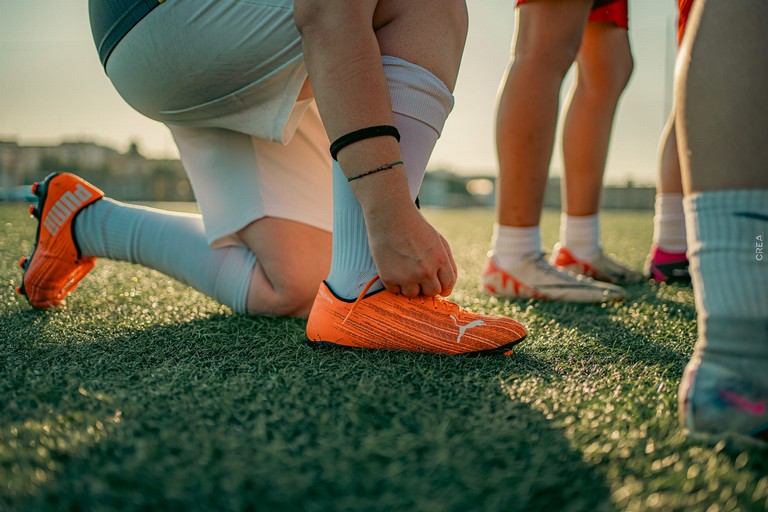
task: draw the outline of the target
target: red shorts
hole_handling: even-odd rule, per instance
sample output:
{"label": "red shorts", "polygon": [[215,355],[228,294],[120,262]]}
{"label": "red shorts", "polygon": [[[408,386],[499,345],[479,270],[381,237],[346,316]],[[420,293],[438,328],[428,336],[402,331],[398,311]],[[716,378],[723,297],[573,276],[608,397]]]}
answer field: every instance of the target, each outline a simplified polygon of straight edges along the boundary
{"label": "red shorts", "polygon": [[[628,29],[628,0],[601,0],[594,3],[600,6],[593,8],[587,21],[595,21],[612,23],[621,28]],[[517,5],[525,3],[531,0],[517,0]],[[693,0],[677,0],[680,2],[690,2]]]}
{"label": "red shorts", "polygon": [[678,24],[677,41],[679,45],[682,40],[685,29],[690,11],[693,4],[695,0],[678,0]]}
{"label": "red shorts", "polygon": [[[602,7],[597,7],[592,10],[588,19],[588,21],[595,21],[612,23],[617,26],[628,30],[628,0],[618,0]],[[678,0],[682,2],[686,0]]]}

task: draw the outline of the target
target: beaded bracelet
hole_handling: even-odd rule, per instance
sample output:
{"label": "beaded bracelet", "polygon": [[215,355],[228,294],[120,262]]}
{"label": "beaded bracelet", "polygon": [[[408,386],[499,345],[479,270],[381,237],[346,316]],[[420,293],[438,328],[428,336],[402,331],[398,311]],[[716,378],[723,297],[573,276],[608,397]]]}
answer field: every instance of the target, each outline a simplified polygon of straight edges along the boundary
{"label": "beaded bracelet", "polygon": [[340,150],[351,144],[365,139],[383,136],[393,136],[399,143],[400,139],[400,134],[396,127],[389,125],[382,125],[380,126],[374,126],[365,128],[348,133],[340,137],[333,142],[330,147],[330,152],[333,159],[337,161],[337,155]]}
{"label": "beaded bracelet", "polygon": [[394,166],[403,164],[403,161],[396,161],[391,163],[385,164],[381,166],[366,172],[359,175],[347,178],[348,182],[365,177],[372,174],[386,170],[392,169]]}

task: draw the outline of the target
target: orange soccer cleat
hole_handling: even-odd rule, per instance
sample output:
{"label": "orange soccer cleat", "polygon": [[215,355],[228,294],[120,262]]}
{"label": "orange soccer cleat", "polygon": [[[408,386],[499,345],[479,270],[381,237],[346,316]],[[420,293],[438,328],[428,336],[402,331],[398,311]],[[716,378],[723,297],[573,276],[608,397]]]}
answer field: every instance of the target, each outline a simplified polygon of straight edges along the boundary
{"label": "orange soccer cleat", "polygon": [[378,278],[371,280],[355,301],[342,299],[334,294],[325,282],[321,283],[307,325],[307,336],[311,344],[339,346],[343,347],[437,353],[452,355],[469,354],[511,354],[514,346],[525,338],[527,331],[523,325],[509,318],[483,315],[464,310],[454,303],[439,297],[420,296],[416,298],[410,298],[383,290],[366,295],[369,288]]}
{"label": "orange soccer cleat", "polygon": [[74,219],[85,207],[103,197],[103,192],[75,175],[67,173],[52,173],[41,183],[35,183],[32,187],[32,193],[39,198],[37,206],[30,206],[30,214],[39,220],[35,243],[31,256],[20,258],[19,265],[23,271],[21,286],[17,289],[18,293],[25,296],[31,305],[36,308],[50,309],[63,305],[65,297],[75,289],[79,282],[93,267],[96,257],[82,258],[74,236]]}

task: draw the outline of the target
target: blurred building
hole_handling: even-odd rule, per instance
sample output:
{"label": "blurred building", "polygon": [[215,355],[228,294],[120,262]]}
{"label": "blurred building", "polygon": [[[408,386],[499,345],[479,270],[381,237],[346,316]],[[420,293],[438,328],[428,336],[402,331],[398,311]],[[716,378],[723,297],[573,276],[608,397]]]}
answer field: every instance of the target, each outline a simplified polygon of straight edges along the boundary
{"label": "blurred building", "polygon": [[14,141],[0,141],[0,199],[11,199],[19,195],[19,191],[55,171],[67,171],[76,173],[100,188],[108,195],[117,199],[131,201],[143,200],[154,201],[189,201],[194,199],[189,183],[180,161],[176,159],[158,160],[145,158],[134,143],[125,153],[91,142],[63,142],[57,146],[43,145],[20,145]]}
{"label": "blurred building", "polygon": [[[125,153],[91,142],[63,142],[57,146],[35,145],[20,145],[13,141],[0,141],[0,200],[29,200],[29,185],[55,171],[68,171],[76,173],[105,191],[107,195],[124,201],[193,201],[194,197],[181,163],[178,159],[157,160],[144,158],[135,143]],[[482,174],[470,175],[458,174],[445,170],[433,170],[426,173],[419,196],[420,204],[438,208],[495,207],[496,176]],[[610,186],[604,188],[602,195],[602,208],[607,209],[654,209],[655,187],[628,185],[622,187]],[[560,178],[552,177],[548,181],[544,202],[545,207],[561,209]]]}
{"label": "blurred building", "polygon": [[[496,176],[484,175],[460,175],[444,170],[435,170],[426,173],[419,196],[420,205],[444,208],[480,207],[494,208],[496,193]],[[604,186],[601,197],[601,208],[606,209],[622,209],[653,210],[655,200],[655,186],[635,186],[630,182],[623,186]],[[559,177],[553,177],[548,180],[544,200],[544,208],[561,209],[561,181]]]}

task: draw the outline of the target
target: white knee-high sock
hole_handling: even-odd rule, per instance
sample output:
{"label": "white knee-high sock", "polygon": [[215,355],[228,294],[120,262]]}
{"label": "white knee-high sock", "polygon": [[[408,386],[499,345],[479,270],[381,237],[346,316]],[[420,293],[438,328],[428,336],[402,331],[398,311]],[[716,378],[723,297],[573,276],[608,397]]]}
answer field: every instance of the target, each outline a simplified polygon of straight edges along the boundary
{"label": "white knee-high sock", "polygon": [[[426,69],[398,58],[383,56],[382,60],[392,102],[394,121],[401,135],[400,147],[407,175],[411,198],[415,200],[422,182],[427,163],[447,117],[453,105],[453,96],[445,85]],[[327,281],[332,290],[339,296],[349,299],[357,297],[367,283],[378,273],[370,253],[367,232],[361,207],[336,161],[334,162],[333,174],[334,227],[332,263]],[[372,292],[382,287],[378,282]]]}
{"label": "white knee-high sock", "polygon": [[659,248],[667,252],[676,253],[680,253],[685,252],[687,248],[685,218],[683,204],[683,195],[678,193],[659,193],[656,195],[654,220],[653,243]]}
{"label": "white knee-high sock", "polygon": [[696,351],[726,354],[738,357],[753,357],[768,358],[768,256],[765,238],[768,233],[768,190],[729,190],[694,194],[685,199],[690,268],[699,320],[699,340]]}
{"label": "white knee-high sock", "polygon": [[75,225],[75,237],[83,256],[94,256],[140,264],[168,275],[202,292],[239,313],[247,313],[247,296],[256,261],[255,255],[244,246],[230,246],[213,250],[206,241],[201,215],[184,214],[125,204],[106,198],[90,205],[78,215]]}

